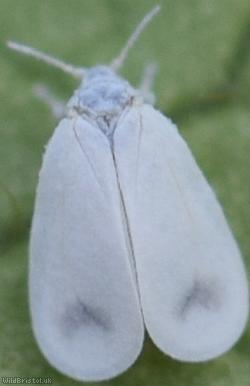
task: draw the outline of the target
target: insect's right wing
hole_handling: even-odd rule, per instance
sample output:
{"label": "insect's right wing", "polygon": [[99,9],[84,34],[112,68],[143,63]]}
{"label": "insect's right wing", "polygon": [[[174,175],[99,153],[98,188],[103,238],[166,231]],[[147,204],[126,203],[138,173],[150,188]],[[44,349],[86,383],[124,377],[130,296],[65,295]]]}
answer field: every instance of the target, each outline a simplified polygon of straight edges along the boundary
{"label": "insect's right wing", "polygon": [[30,303],[34,332],[42,351],[52,365],[67,375],[80,380],[101,380],[113,377],[125,370],[134,362],[142,347],[144,330],[135,282],[135,274],[129,254],[128,242],[124,229],[121,205],[112,155],[108,141],[100,131],[79,117],[75,119],[65,119],[60,123],[47,147],[40,175],[32,227],[30,253]]}
{"label": "insect's right wing", "polygon": [[214,194],[199,169],[191,153],[175,127],[170,121],[150,106],[133,107],[120,122],[115,133],[114,146],[118,173],[131,230],[142,308],[147,329],[154,342],[166,353],[178,359],[188,361],[201,361],[210,359],[221,354],[231,347],[241,334],[247,319],[249,301],[246,278],[240,254]]}

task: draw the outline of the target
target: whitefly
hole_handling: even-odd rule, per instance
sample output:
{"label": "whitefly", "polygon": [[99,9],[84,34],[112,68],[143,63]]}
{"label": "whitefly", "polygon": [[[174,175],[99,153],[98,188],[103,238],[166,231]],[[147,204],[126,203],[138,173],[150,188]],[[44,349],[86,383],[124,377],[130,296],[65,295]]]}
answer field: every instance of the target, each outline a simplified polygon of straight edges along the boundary
{"label": "whitefly", "polygon": [[139,34],[160,8],[156,7],[146,15],[116,59],[108,66],[97,66],[89,69],[72,66],[29,47],[12,42],[8,46],[58,67],[82,81],[65,107],[45,86],[36,86],[36,94],[50,106],[54,115],[61,119],[46,149],[39,177],[30,241],[29,296],[34,334],[41,350],[49,362],[62,373],[79,380],[92,381],[109,379],[123,372],[133,364],[142,349],[145,327],[155,344],[165,353],[178,360],[193,362],[210,360],[229,350],[241,335],[248,317],[248,289],[244,266],[239,250],[216,197],[197,165],[189,149],[179,134],[175,125],[152,106],[154,98],[151,91],[155,70],[155,65],[145,66],[145,72],[140,86],[136,89],[117,74]]}

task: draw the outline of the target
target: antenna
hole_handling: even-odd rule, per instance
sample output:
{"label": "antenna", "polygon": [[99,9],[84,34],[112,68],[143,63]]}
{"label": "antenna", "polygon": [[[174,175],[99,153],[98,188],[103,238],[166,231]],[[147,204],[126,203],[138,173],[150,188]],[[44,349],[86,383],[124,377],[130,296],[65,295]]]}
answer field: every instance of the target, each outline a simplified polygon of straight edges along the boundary
{"label": "antenna", "polygon": [[143,31],[153,18],[155,16],[158,14],[161,8],[158,4],[151,11],[146,14],[142,20],[138,25],[130,37],[118,56],[113,60],[110,66],[114,71],[118,71],[122,66],[124,62],[128,55],[129,50],[133,47],[138,38]]}
{"label": "antenna", "polygon": [[7,46],[12,49],[27,55],[31,56],[48,64],[58,68],[65,72],[70,74],[77,78],[81,79],[84,75],[85,73],[85,69],[83,68],[74,66],[70,64],[65,63],[49,55],[39,51],[29,46],[28,46],[11,41],[7,41]]}

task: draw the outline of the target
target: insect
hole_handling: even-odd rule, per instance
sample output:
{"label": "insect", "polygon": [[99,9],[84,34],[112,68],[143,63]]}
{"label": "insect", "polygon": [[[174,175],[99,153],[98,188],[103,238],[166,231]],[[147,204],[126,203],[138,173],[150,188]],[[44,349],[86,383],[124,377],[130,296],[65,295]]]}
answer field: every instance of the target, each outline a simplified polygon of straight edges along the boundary
{"label": "insect", "polygon": [[[29,47],[10,42],[8,46],[46,61],[81,79],[81,84],[67,104],[66,114],[57,127],[46,149],[40,174],[31,233],[29,282],[30,306],[34,333],[41,350],[50,363],[63,373],[78,380],[91,381],[111,379],[130,367],[142,349],[145,326],[154,343],[165,353],[178,360],[192,362],[205,361],[221,355],[233,345],[242,333],[248,314],[248,292],[246,276],[240,253],[215,196],[198,167],[186,144],[179,134],[176,126],[149,103],[152,79],[152,67],[148,69],[141,88],[137,90],[117,74],[129,51],[146,25],[160,9],[156,7],[144,17],[117,58],[108,66],[97,66],[89,69],[73,67]],[[46,92],[40,90],[40,95],[54,105]]]}

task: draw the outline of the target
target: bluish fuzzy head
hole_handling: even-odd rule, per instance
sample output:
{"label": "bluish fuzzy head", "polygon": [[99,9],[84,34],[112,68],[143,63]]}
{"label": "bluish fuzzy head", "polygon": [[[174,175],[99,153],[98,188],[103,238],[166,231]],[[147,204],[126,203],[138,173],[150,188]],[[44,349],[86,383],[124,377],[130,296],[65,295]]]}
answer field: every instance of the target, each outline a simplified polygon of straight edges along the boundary
{"label": "bluish fuzzy head", "polygon": [[135,95],[135,91],[127,81],[117,75],[113,70],[106,66],[97,66],[86,70],[86,74],[79,87],[74,94],[69,103],[70,107],[75,107],[88,109],[96,113],[118,113],[125,108],[128,103],[130,103],[131,99]]}

